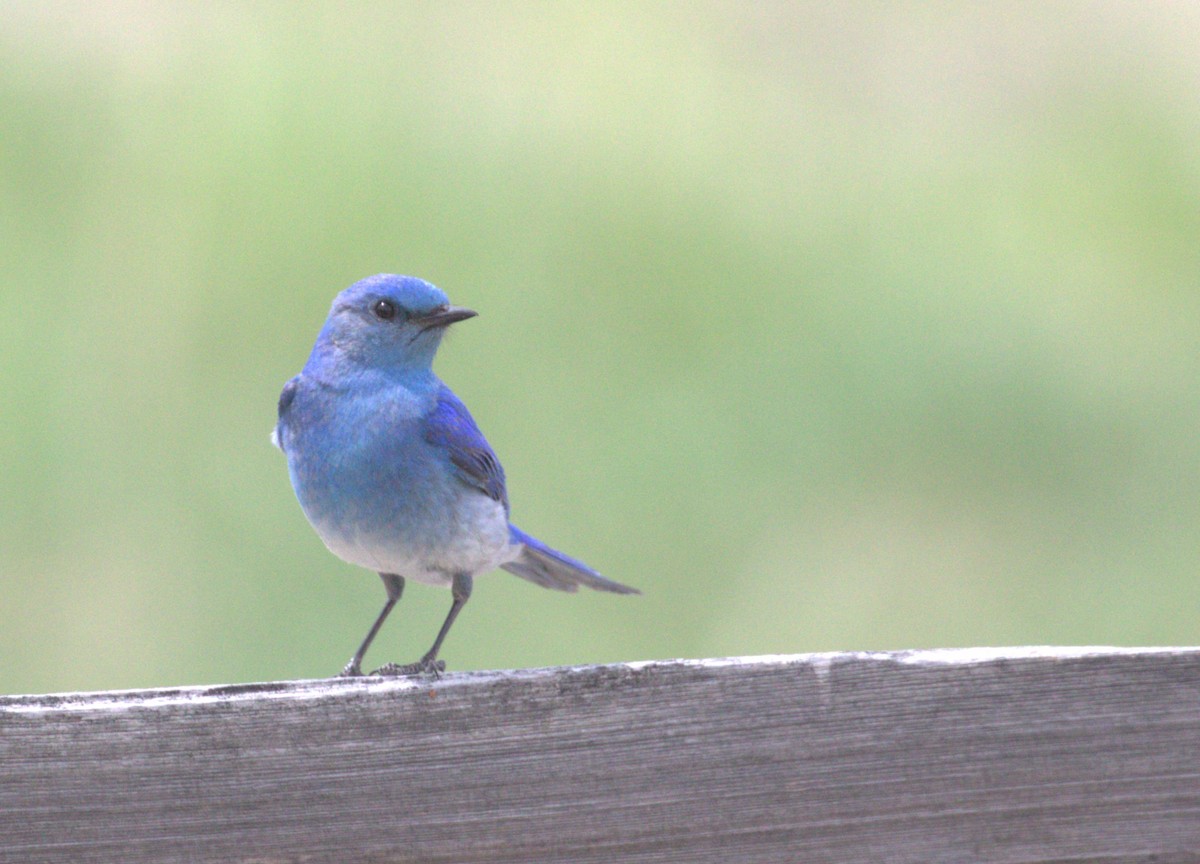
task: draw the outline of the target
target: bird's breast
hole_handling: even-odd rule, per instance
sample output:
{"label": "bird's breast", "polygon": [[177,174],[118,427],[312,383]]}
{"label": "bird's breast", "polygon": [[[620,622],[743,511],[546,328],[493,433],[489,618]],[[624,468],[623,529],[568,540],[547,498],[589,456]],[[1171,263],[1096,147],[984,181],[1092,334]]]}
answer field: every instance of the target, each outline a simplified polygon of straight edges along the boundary
{"label": "bird's breast", "polygon": [[508,562],[516,552],[509,545],[507,519],[502,505],[459,480],[446,454],[424,439],[422,405],[410,393],[379,395],[368,398],[321,391],[306,393],[301,389],[289,410],[286,451],[293,485],[306,516],[329,549],[344,560],[380,572],[388,572],[435,584],[448,584],[454,572],[480,572]]}

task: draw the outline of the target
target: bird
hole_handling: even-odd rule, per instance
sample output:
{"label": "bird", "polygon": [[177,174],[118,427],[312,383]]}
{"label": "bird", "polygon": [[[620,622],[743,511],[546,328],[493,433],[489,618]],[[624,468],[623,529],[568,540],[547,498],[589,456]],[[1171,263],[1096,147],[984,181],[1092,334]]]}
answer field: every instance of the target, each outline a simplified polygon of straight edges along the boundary
{"label": "bird", "polygon": [[547,545],[512,524],[504,469],[465,405],[434,373],[432,363],[448,327],[478,315],[474,310],[450,304],[447,294],[435,286],[411,275],[379,274],[355,282],[337,295],[303,370],[285,384],[280,396],[272,442],[285,454],[291,484],[304,514],[328,550],[346,562],[375,571],[384,583],[386,603],[340,675],[361,677],[364,656],[410,580],[451,589],[452,605],[430,649],[413,664],[387,663],[369,674],[391,676],[441,675],[446,664],[438,658],[442,643],[471,595],[475,576],[499,567],[545,588],[575,593],[579,586],[619,594],[640,594],[639,590],[604,577],[582,562]]}

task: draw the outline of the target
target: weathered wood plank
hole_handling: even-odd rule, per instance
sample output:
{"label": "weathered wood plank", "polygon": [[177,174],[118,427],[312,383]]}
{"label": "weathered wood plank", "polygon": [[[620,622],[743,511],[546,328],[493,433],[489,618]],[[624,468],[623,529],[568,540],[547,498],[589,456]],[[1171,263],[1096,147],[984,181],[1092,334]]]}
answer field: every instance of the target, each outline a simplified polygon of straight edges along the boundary
{"label": "weathered wood plank", "polygon": [[440,681],[332,680],[110,693],[0,697],[0,862],[402,862],[867,862],[1200,861],[1200,649],[1009,649],[981,651],[819,655],[448,675]]}

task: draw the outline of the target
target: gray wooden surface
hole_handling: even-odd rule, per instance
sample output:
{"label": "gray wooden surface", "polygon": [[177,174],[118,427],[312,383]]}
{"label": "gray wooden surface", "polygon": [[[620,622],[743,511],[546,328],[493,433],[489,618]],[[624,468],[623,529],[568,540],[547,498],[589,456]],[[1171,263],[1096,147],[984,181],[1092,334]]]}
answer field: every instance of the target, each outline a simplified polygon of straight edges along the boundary
{"label": "gray wooden surface", "polygon": [[448,675],[440,681],[333,680],[105,693],[0,697],[0,861],[7,862],[666,862],[1157,862],[1200,862],[1200,649],[1121,650],[1096,648],[813,655]]}

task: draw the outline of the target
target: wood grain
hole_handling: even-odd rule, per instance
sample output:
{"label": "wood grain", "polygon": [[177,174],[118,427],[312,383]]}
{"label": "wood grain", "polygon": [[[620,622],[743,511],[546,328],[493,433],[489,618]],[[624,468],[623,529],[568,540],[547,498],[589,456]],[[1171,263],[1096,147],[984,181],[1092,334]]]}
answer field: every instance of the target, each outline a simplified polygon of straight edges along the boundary
{"label": "wood grain", "polygon": [[1183,862],[1200,861],[1200,650],[1095,648],[841,654],[654,663],[449,675],[439,681],[360,679],[65,695],[0,697],[0,861],[7,862],[735,862]]}

